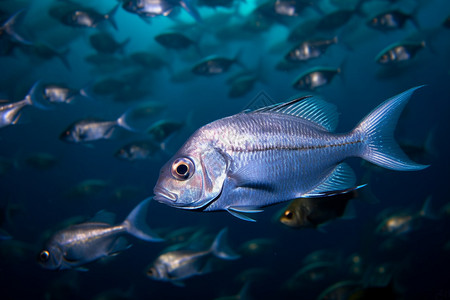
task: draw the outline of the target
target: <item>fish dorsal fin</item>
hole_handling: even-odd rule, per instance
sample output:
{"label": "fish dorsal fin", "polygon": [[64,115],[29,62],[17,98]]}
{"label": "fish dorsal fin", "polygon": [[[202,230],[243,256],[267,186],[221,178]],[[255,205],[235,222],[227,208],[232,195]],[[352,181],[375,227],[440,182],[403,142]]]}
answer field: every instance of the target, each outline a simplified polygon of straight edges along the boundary
{"label": "fish dorsal fin", "polygon": [[107,210],[102,210],[98,212],[97,212],[95,216],[90,219],[89,222],[102,223],[106,223],[110,225],[112,225],[114,224],[116,215],[114,213],[106,211]]}
{"label": "fish dorsal fin", "polygon": [[355,187],[356,177],[353,171],[350,166],[345,163],[340,163],[336,168],[332,170],[328,177],[319,185],[311,191],[301,197],[317,197],[336,194],[337,191],[347,191]]}
{"label": "fish dorsal fin", "polygon": [[274,112],[296,116],[307,120],[317,124],[331,132],[334,131],[337,126],[338,120],[338,115],[336,107],[334,104],[327,102],[319,97],[315,96],[306,96],[297,98],[284,103],[281,103],[264,107],[253,111],[253,113],[270,112]]}

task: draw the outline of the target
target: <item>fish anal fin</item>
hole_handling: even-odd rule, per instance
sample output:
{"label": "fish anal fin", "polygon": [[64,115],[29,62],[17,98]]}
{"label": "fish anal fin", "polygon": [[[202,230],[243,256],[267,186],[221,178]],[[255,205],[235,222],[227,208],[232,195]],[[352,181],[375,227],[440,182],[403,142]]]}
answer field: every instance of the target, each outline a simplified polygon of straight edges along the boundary
{"label": "fish anal fin", "polygon": [[333,195],[347,192],[355,189],[355,185],[356,179],[355,175],[352,169],[345,163],[341,163],[333,169],[323,182],[310,191],[301,197],[318,197],[329,196]]}

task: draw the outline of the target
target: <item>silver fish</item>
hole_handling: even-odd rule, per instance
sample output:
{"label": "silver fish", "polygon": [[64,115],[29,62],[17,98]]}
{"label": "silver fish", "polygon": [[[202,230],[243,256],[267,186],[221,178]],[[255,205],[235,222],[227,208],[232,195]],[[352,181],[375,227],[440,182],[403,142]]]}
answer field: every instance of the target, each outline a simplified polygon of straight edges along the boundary
{"label": "silver fish", "polygon": [[46,109],[42,104],[38,102],[35,96],[36,92],[39,82],[36,82],[30,90],[23,100],[11,103],[0,105],[0,128],[16,124],[19,120],[21,115],[21,111],[24,107],[29,106],[35,106],[41,109]]}
{"label": "silver fish", "polygon": [[101,22],[105,21],[109,21],[114,28],[118,31],[117,25],[113,17],[117,11],[119,4],[118,4],[113,8],[106,14],[102,14],[92,9],[88,8],[83,8],[75,9],[71,10],[61,17],[61,22],[66,25],[74,27],[91,28],[97,28]]}
{"label": "silver fish", "polygon": [[415,57],[419,50],[426,47],[425,41],[421,41],[419,42],[405,42],[395,43],[389,46],[384,49],[377,55],[375,59],[379,64],[384,65],[394,65],[410,61]]}
{"label": "silver fish", "polygon": [[242,219],[252,221],[242,213],[261,212],[259,208],[301,197],[316,197],[339,194],[341,192],[355,187],[355,175],[349,166],[341,161],[351,157],[359,157],[385,168],[404,171],[421,170],[428,166],[414,163],[402,151],[393,138],[394,129],[401,112],[412,94],[419,87],[415,87],[385,101],[367,116],[350,133],[338,134],[332,132],[337,126],[337,114],[335,106],[316,97],[305,97],[285,103],[269,106],[217,120],[198,129],[168,162],[162,167],[158,181],[154,189],[155,200],[178,208],[208,211],[225,210]]}
{"label": "silver fish", "polygon": [[168,16],[175,8],[180,6],[184,8],[196,21],[201,21],[201,17],[196,8],[192,4],[190,0],[125,0],[121,6],[127,11],[138,15],[142,17]]}
{"label": "silver fish", "polygon": [[301,90],[314,90],[330,83],[337,74],[341,73],[341,69],[339,68],[318,67],[314,67],[301,74],[297,77],[292,85],[295,88]]}
{"label": "silver fish", "polygon": [[164,253],[157,258],[151,267],[147,270],[147,276],[153,279],[163,281],[169,281],[176,285],[183,286],[182,280],[189,278],[195,275],[200,275],[212,271],[212,267],[210,261],[212,257],[216,257],[227,260],[239,259],[239,255],[235,254],[228,246],[226,243],[226,237],[227,229],[225,228],[219,232],[213,243],[209,249],[204,251],[182,250],[173,251]]}
{"label": "silver fish", "polygon": [[43,86],[42,94],[44,99],[50,102],[55,103],[71,103],[77,96],[88,97],[85,88],[79,90],[73,89],[66,86],[62,84],[47,84]]}
{"label": "silver fish", "polygon": [[156,234],[152,232],[144,222],[146,215],[147,209],[150,199],[146,199],[136,206],[121,224],[114,226],[104,222],[87,222],[71,226],[55,233],[49,240],[45,247],[40,253],[38,257],[38,261],[44,268],[51,269],[63,269],[78,268],[83,265],[106,256],[110,256],[115,254],[128,248],[129,246],[123,238],[124,234],[130,234],[142,240],[155,242],[161,240]]}
{"label": "silver fish", "polygon": [[112,121],[103,121],[95,119],[84,119],[76,122],[72,124],[65,130],[60,134],[60,139],[66,142],[73,143],[80,143],[94,141],[102,139],[108,139],[112,138],[117,128],[120,127],[130,131],[134,131],[134,129],[127,124],[126,119],[129,112],[126,112],[116,120]]}
{"label": "silver fish", "polygon": [[304,41],[294,47],[284,56],[287,61],[292,61],[296,62],[309,60],[313,58],[316,58],[324,54],[328,47],[339,42],[337,36],[331,39],[324,39],[310,40]]}

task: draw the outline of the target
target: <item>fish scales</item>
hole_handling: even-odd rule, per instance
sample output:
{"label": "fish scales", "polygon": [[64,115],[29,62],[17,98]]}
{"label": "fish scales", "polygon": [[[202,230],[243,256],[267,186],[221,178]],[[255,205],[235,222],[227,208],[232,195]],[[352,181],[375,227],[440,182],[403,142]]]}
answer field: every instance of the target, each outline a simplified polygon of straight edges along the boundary
{"label": "fish scales", "polygon": [[[331,172],[338,163],[346,158],[357,154],[364,140],[359,134],[333,134],[328,132],[323,128],[309,121],[297,117],[273,113],[245,114],[245,113],[218,120],[204,127],[205,132],[200,133],[203,139],[207,139],[217,148],[222,149],[233,159],[230,168],[230,172],[244,168],[250,163],[254,168],[255,175],[263,182],[268,181],[268,176],[279,179],[275,182],[271,182],[271,191],[252,189],[235,193],[240,206],[246,206],[244,198],[259,197],[261,192],[265,194],[270,193],[270,204],[276,202],[280,202],[297,197],[311,190],[325,178],[327,173]],[[213,203],[204,210],[214,210],[220,203]],[[258,171],[262,172],[261,176],[257,176]],[[322,170],[326,170],[325,175]],[[254,162],[258,162],[255,166]]]}

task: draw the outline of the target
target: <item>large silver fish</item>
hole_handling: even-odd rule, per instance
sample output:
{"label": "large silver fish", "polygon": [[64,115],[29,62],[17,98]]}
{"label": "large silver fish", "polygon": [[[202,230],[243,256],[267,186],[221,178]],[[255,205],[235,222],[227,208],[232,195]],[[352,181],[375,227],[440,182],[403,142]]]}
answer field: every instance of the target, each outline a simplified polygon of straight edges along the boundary
{"label": "large silver fish", "polygon": [[412,93],[420,87],[415,87],[387,100],[368,115],[350,132],[343,134],[332,133],[337,124],[337,114],[335,106],[316,97],[305,97],[285,103],[265,107],[249,112],[245,112],[217,120],[198,129],[168,162],[162,167],[158,181],[154,189],[155,200],[178,208],[207,211],[226,210],[236,216],[245,220],[253,220],[242,213],[260,212],[261,207],[302,197],[317,197],[337,194],[355,188],[355,175],[349,166],[342,162],[348,157],[359,157],[388,169],[405,171],[420,170],[428,166],[412,162],[402,151],[393,138],[394,129],[401,112],[407,103]]}

